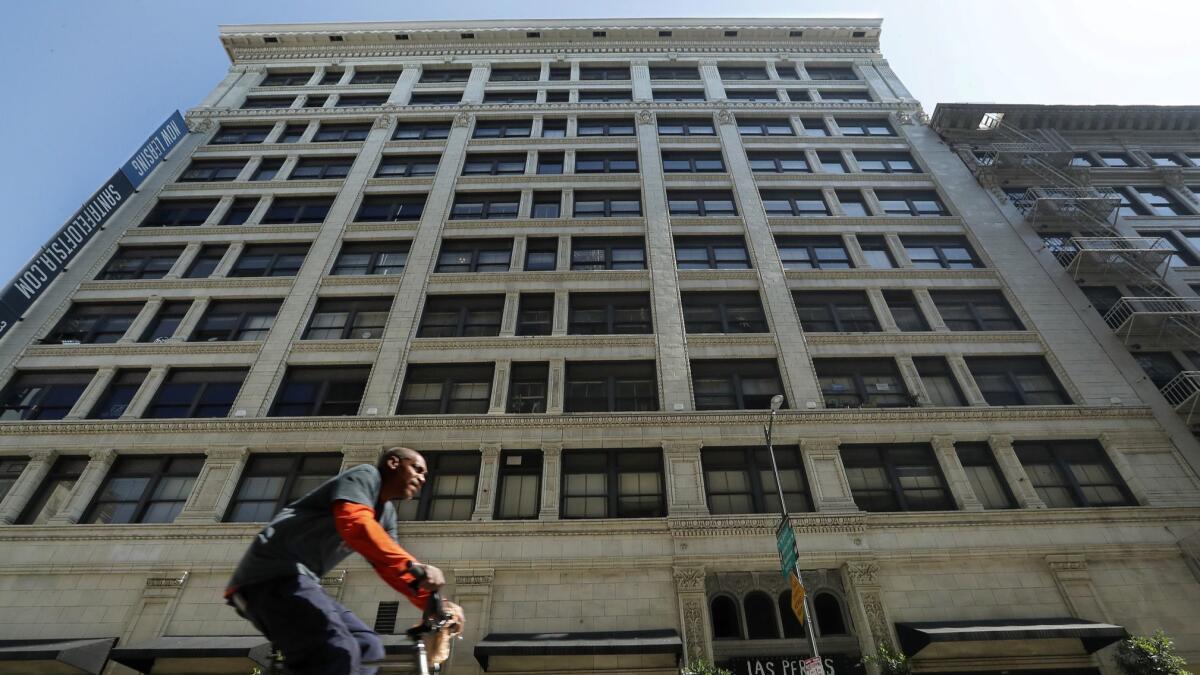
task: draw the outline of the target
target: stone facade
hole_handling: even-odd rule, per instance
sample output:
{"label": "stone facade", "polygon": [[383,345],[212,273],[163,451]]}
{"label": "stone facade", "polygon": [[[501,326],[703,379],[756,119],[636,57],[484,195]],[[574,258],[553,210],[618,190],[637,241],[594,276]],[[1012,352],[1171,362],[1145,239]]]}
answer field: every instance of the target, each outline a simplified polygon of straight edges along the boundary
{"label": "stone facade", "polygon": [[[0,344],[3,382],[59,370],[92,374],[61,419],[47,420],[12,405],[0,425],[0,459],[23,463],[0,508],[0,636],[9,639],[115,637],[132,646],[162,636],[238,636],[253,630],[222,602],[221,590],[258,524],[232,522],[260,458],[340,454],[341,467],[374,461],[383,448],[402,443],[423,450],[434,464],[431,501],[455,501],[437,487],[437,457],[461,452],[477,461],[465,507],[450,520],[405,522],[400,539],[419,558],[442,567],[470,619],[449,673],[482,672],[471,651],[487,634],[676,630],[686,661],[787,658],[808,653],[778,605],[786,590],[774,549],[773,487],[755,467],[714,467],[719,452],[761,450],[767,406],[746,403],[774,385],[788,402],[774,420],[774,445],[796,457],[793,514],[804,577],[818,604],[818,644],[835,672],[897,637],[896,623],[1068,617],[1114,623],[1141,634],[1163,627],[1190,658],[1200,658],[1200,599],[1195,540],[1200,520],[1200,448],[1182,423],[1141,379],[1008,213],[934,130],[880,53],[878,20],[779,20],[352,24],[224,27],[221,36],[233,63],[228,76],[187,116],[192,132]],[[135,496],[126,517],[102,510],[125,459],[198,457],[171,523],[144,522],[155,495]],[[650,450],[660,463],[638,495],[661,502],[653,517],[617,517],[634,493],[613,484],[601,517],[580,517],[577,456],[601,449],[612,481],[631,450]],[[582,413],[572,363],[653,362],[653,410]],[[491,365],[480,408],[469,414],[394,414],[411,401],[414,366]],[[274,415],[296,367],[366,368],[351,415]],[[162,393],[178,371],[239,369],[245,376],[221,417],[162,418]],[[579,334],[571,318],[573,297],[590,292],[641,294],[654,321],[649,334]],[[927,671],[1110,667],[1108,655],[1022,646],[1009,654],[916,660]],[[492,672],[678,672],[670,654],[496,658]],[[424,338],[430,296],[502,296],[495,334]],[[390,299],[385,320],[369,338],[304,340],[319,300]],[[266,299],[279,303],[270,329],[252,340],[189,341],[213,305]],[[715,292],[759,295],[763,332],[695,332],[696,310],[682,296]],[[123,335],[107,344],[45,339],[79,303],[139,305]],[[322,583],[368,623],[394,595],[354,556]],[[867,299],[868,330],[820,330],[795,298],[841,292]],[[446,241],[510,239],[508,271],[437,271]],[[1019,329],[964,330],[946,300],[974,292],[1002,295]],[[406,244],[403,274],[331,274],[348,245]],[[571,251],[605,238],[641,239],[645,269],[587,269]],[[687,269],[679,252],[700,236],[744,241],[745,269]],[[303,262],[291,276],[239,277],[247,248],[282,244],[306,246]],[[131,247],[180,250],[160,278],[109,279],[111,257]],[[528,518],[500,519],[514,451],[539,459]],[[157,205],[171,198],[215,202],[203,223],[144,227]],[[510,412],[519,366],[544,363],[542,412]],[[515,218],[465,218],[455,202],[477,193],[517,195]],[[363,219],[362,205],[371,195],[409,195],[424,201],[413,219]],[[521,301],[535,292],[553,297],[549,334],[522,335]],[[321,222],[278,222],[276,203],[294,197],[327,199]],[[146,373],[115,419],[98,419],[97,409],[128,370]],[[638,194],[639,212],[602,218],[575,205],[622,192]],[[524,173],[463,176],[468,162],[503,153],[525,157]],[[381,157],[437,157],[431,175],[379,177]],[[637,172],[582,173],[578,158],[587,153],[636,156]],[[724,380],[697,373],[740,358],[775,364],[774,380],[733,368]],[[338,178],[284,179],[323,158],[349,158]],[[189,303],[165,340],[142,338],[172,303]],[[188,181],[191,170],[221,161],[242,167],[228,181]],[[721,171],[695,173],[669,170],[697,152],[720,157]],[[531,269],[527,251],[550,240],[556,246],[553,270]],[[47,486],[73,457],[81,468],[40,512]],[[528,122],[527,134],[481,136],[475,130],[502,121]],[[395,130],[419,121],[443,126],[439,138],[409,138]],[[238,127],[263,127],[257,142],[225,143],[220,135]],[[363,125],[355,140],[319,140],[323,128]],[[203,279],[192,274],[206,247],[226,247]],[[533,210],[543,193],[559,193],[559,218]],[[1011,357],[1044,370],[983,372]],[[891,363],[883,371],[827,372],[838,364]],[[631,134],[595,134],[597,120],[623,123]],[[1060,463],[1029,465],[1034,442]],[[997,377],[1026,405],[999,402]],[[783,215],[772,190],[792,195],[794,214]],[[712,197],[714,215],[678,204]],[[385,69],[402,70],[391,82],[361,83]],[[687,135],[661,131],[681,119],[697,127]],[[536,72],[530,81],[496,74],[514,67]],[[713,386],[727,387],[729,405],[711,405]],[[1084,468],[1058,447],[1092,453]],[[600,79],[598,68],[629,71],[625,79]],[[261,97],[291,98],[284,108],[264,108]],[[1120,494],[1106,503],[1087,487]],[[863,448],[884,459],[864,467]],[[793,168],[764,171],[772,158]],[[557,173],[538,169],[561,156]],[[416,616],[402,605],[399,626]],[[257,179],[274,162],[276,179]],[[826,215],[804,214],[819,201]]]}

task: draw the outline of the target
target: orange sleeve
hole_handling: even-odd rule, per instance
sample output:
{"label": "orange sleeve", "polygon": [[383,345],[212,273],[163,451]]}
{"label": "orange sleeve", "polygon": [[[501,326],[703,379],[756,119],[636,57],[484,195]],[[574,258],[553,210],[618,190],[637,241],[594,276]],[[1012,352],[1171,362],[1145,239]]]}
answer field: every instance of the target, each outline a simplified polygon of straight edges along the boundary
{"label": "orange sleeve", "polygon": [[411,568],[417,562],[414,557],[396,543],[388,533],[375,519],[375,510],[369,506],[347,501],[337,501],[332,508],[337,531],[348,546],[368,560],[381,578],[392,587],[406,596],[412,603],[424,612],[431,593],[419,587],[420,577]]}

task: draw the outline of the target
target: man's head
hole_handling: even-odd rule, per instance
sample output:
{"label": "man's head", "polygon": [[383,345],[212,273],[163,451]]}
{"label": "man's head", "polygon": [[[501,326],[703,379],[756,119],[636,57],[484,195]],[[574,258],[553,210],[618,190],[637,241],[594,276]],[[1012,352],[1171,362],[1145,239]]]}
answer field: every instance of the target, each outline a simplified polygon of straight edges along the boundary
{"label": "man's head", "polygon": [[427,469],[426,463],[421,454],[414,450],[404,447],[393,447],[385,450],[377,466],[382,478],[381,494],[384,500],[399,499],[412,499],[418,494],[426,479]]}

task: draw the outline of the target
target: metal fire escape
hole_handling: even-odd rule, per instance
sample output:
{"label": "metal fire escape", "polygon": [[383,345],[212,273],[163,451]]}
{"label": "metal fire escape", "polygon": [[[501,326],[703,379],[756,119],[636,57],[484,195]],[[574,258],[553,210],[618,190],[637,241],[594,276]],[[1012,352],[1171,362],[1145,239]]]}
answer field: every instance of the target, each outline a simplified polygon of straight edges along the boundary
{"label": "metal fire escape", "polygon": [[[1003,114],[985,114],[978,128],[979,141],[963,152],[967,163],[978,176],[1002,173],[1036,181],[1037,185],[1009,198],[1035,229],[1040,231],[1066,229],[1082,234],[1051,247],[1054,255],[1075,279],[1120,281],[1142,292],[1122,298],[1104,314],[1104,321],[1124,343],[1200,351],[1200,297],[1180,297],[1162,280],[1173,250],[1161,237],[1124,237],[1116,226],[1121,197],[1110,189],[1088,186],[1066,171],[1074,156],[1071,147],[1056,133],[1047,129],[1021,130],[1003,121]],[[1184,371],[1162,387],[1162,393],[1189,424],[1200,424],[1200,371]]]}

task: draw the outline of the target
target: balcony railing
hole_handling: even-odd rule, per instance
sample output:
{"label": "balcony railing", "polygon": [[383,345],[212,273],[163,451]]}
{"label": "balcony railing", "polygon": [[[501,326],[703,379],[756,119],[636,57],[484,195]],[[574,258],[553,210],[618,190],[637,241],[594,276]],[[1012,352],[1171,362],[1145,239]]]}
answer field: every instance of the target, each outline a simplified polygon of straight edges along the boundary
{"label": "balcony railing", "polygon": [[1128,344],[1136,342],[1142,346],[1195,345],[1200,343],[1200,297],[1123,297],[1104,316],[1106,323]]}
{"label": "balcony railing", "polygon": [[1200,423],[1200,371],[1183,371],[1162,387],[1161,392],[1166,399],[1185,420],[1187,424],[1192,425]]}

